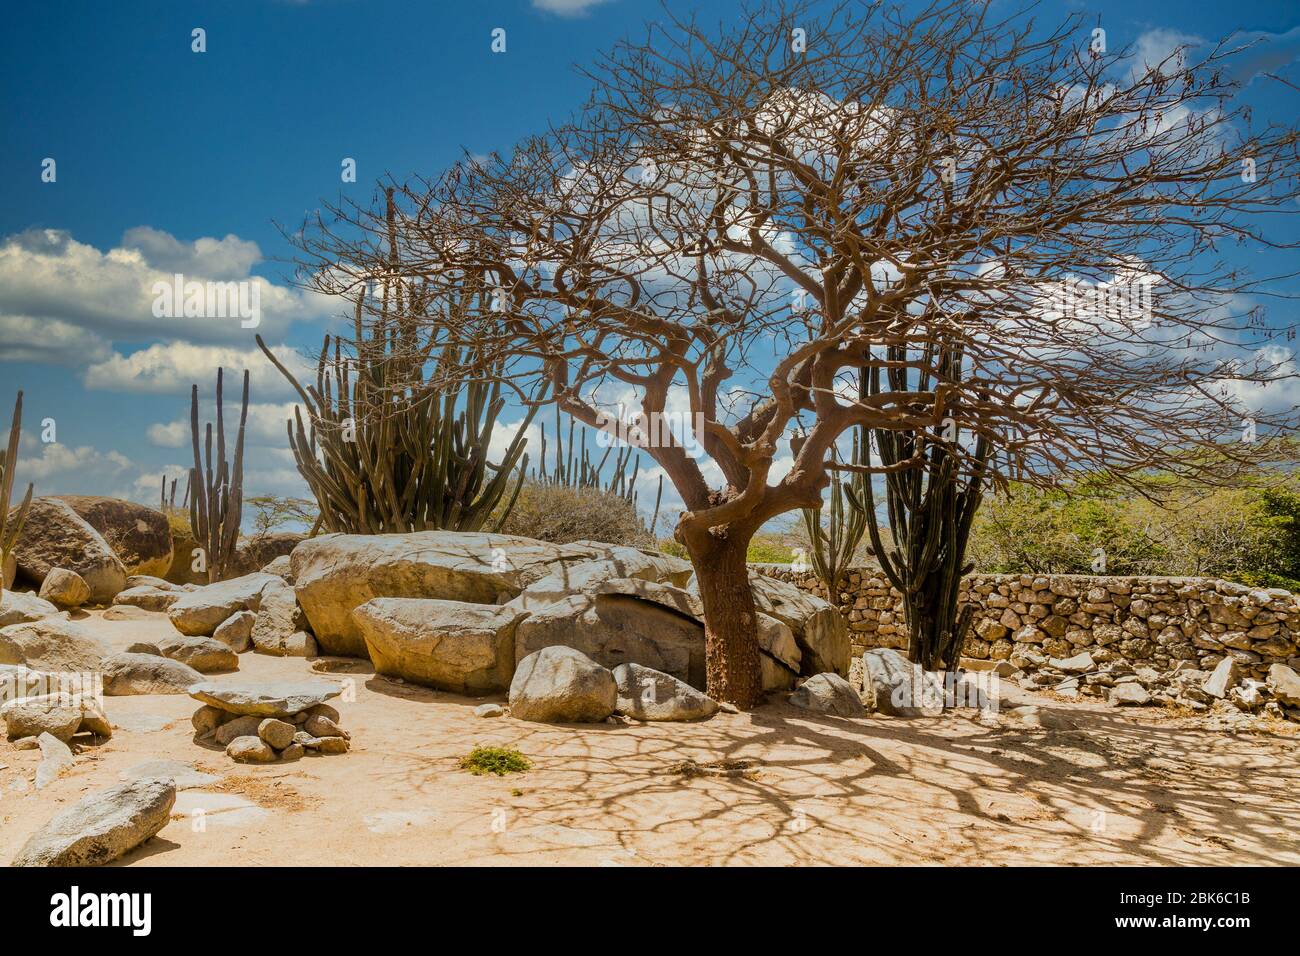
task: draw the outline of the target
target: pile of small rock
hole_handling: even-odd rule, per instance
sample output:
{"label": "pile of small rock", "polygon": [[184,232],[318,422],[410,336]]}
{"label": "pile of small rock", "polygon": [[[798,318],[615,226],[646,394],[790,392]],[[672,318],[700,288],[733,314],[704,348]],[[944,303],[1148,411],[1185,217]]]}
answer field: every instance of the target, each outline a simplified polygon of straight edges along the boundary
{"label": "pile of small rock", "polygon": [[1169,672],[1131,662],[1104,650],[1078,653],[1068,658],[1056,658],[1025,650],[1014,653],[1005,667],[1005,675],[1025,688],[1049,690],[1064,698],[1103,697],[1116,706],[1166,705],[1229,716],[1242,712],[1280,719],[1300,720],[1300,676],[1286,664],[1271,664],[1265,680],[1241,676],[1237,661],[1231,655],[1221,659],[1212,671],[1200,670],[1191,661],[1181,661]]}
{"label": "pile of small rock", "polygon": [[192,717],[196,740],[214,742],[225,748],[226,754],[237,762],[260,763],[297,760],[308,754],[340,754],[349,751],[351,735],[339,726],[340,716],[337,709],[324,702],[342,692],[337,685],[319,681],[258,684],[231,684],[199,683],[190,688],[190,695],[204,704]]}

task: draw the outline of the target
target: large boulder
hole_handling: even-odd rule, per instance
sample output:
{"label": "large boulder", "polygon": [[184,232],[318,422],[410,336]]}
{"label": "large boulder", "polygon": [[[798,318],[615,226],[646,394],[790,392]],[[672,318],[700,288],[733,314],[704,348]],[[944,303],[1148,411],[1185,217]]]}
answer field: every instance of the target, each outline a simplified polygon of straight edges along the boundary
{"label": "large boulder", "polygon": [[204,586],[184,593],[168,610],[168,617],[179,632],[191,636],[209,636],[227,619],[238,612],[246,610],[256,611],[260,609],[265,594],[272,592],[285,592],[289,588],[281,578],[258,572]]}
{"label": "large boulder", "polygon": [[239,660],[235,652],[225,643],[210,637],[188,636],[177,634],[159,640],[157,646],[166,658],[179,661],[202,673],[224,672],[238,669]]}
{"label": "large boulder", "polygon": [[113,605],[137,607],[147,611],[160,612],[169,610],[186,592],[170,588],[166,589],[148,585],[130,586],[115,596],[113,600]]}
{"label": "large boulder", "polygon": [[264,587],[250,633],[251,643],[256,651],[275,656],[306,656],[303,640],[308,622],[298,603],[292,588],[277,575],[265,575],[273,578],[280,583]]}
{"label": "large boulder", "polygon": [[90,599],[90,588],[80,576],[74,572],[61,568],[54,568],[47,574],[40,588],[39,597],[61,608],[70,609],[79,608]]}
{"label": "large boulder", "polygon": [[705,687],[704,630],[699,621],[671,610],[660,604],[621,594],[588,594],[576,593],[535,609],[517,625],[515,640],[515,658],[517,662],[544,648],[562,646],[577,649],[605,667],[611,669],[623,663],[636,663],[673,676],[698,688]]}
{"label": "large boulder", "polygon": [[203,681],[203,674],[183,662],[149,654],[127,652],[111,655],[105,658],[102,664],[104,694],[108,696],[121,696],[163,694],[187,694],[190,687]]}
{"label": "large boulder", "polygon": [[7,736],[12,740],[48,733],[66,743],[77,733],[90,733],[103,738],[112,737],[111,726],[96,698],[88,694],[54,693],[9,701],[0,707],[0,719],[5,723]]}
{"label": "large boulder", "polygon": [[903,717],[939,716],[943,713],[944,689],[937,676],[910,661],[899,651],[889,648],[874,648],[863,653],[864,697],[874,710],[884,714]]}
{"label": "large boulder", "polygon": [[789,702],[794,706],[817,713],[850,718],[864,717],[865,713],[861,698],[848,681],[834,673],[822,673],[809,678],[791,695]]}
{"label": "large boulder", "polygon": [[38,737],[43,733],[47,733],[66,743],[79,730],[82,720],[82,711],[77,698],[61,695],[53,695],[42,697],[29,697],[10,701],[0,707],[0,720],[4,723],[8,740],[14,740],[29,737]]}
{"label": "large boulder", "polygon": [[530,584],[567,566],[610,556],[613,545],[558,545],[517,536],[441,531],[426,531],[402,534],[370,535],[327,534],[311,538],[296,546],[290,560],[295,592],[324,654],[365,657],[365,641],[351,611],[376,597],[424,598],[482,604],[502,604],[516,597]]}
{"label": "large boulder", "polygon": [[508,688],[515,669],[515,628],[525,613],[511,606],[485,605],[453,601],[406,598],[377,598],[358,607],[353,613],[377,673],[459,693],[475,694]]}
{"label": "large boulder", "polygon": [[173,547],[169,521],[162,512],[134,502],[108,497],[69,495],[54,496],[66,503],[84,520],[100,534],[123,564],[128,575],[166,575],[173,561]]}
{"label": "large boulder", "polygon": [[231,714],[265,717],[281,717],[290,716],[313,707],[341,694],[342,690],[338,685],[322,681],[306,680],[248,684],[202,682],[189,688],[190,695],[196,699]]}
{"label": "large boulder", "polygon": [[6,590],[0,596],[0,628],[7,627],[15,624],[31,622],[60,614],[59,609],[49,601],[40,598],[35,594],[28,592],[17,592]]}
{"label": "large boulder", "polygon": [[158,833],[169,821],[176,794],[176,787],[173,781],[147,778],[134,780],[90,794],[74,805],[58,814],[28,840],[13,861],[13,866],[98,866],[122,856]]}
{"label": "large boulder", "polygon": [[262,570],[273,561],[282,557],[288,557],[299,543],[306,539],[306,534],[291,532],[269,532],[240,540],[237,544],[232,567],[233,572],[240,575]]}
{"label": "large boulder", "polygon": [[177,519],[171,529],[173,557],[170,567],[163,577],[170,583],[177,585],[205,585],[209,583],[206,568],[200,571],[195,569],[195,551],[201,547],[188,525],[188,520]]}
{"label": "large boulder", "polygon": [[68,503],[59,498],[33,498],[28,516],[14,549],[19,577],[39,587],[54,568],[63,568],[79,574],[91,590],[90,601],[104,605],[125,587],[127,574],[125,566],[101,534],[78,514]]}
{"label": "large boulder", "polygon": [[628,717],[646,721],[679,721],[703,719],[711,716],[718,711],[718,703],[700,691],[670,675],[634,663],[620,664],[612,671],[617,687],[616,709]]}
{"label": "large boulder", "polygon": [[510,686],[509,699],[511,716],[522,720],[553,723],[601,722],[613,713],[617,702],[617,686],[613,674],[579,651],[569,647],[556,646],[545,648],[522,659],[518,664]]}
{"label": "large boulder", "polygon": [[790,628],[801,652],[801,672],[806,675],[833,672],[847,678],[851,655],[851,647],[847,624],[843,616],[835,607],[818,597],[791,584],[751,570],[750,581],[757,610],[778,619]]}
{"label": "large boulder", "polygon": [[1300,676],[1290,667],[1281,663],[1270,664],[1267,676],[1267,686],[1270,692],[1284,704],[1293,707],[1300,707]]}
{"label": "large boulder", "polygon": [[85,625],[61,618],[51,617],[0,628],[0,664],[19,664],[35,670],[52,671],[76,671],[83,672],[99,670],[102,660],[110,651]]}
{"label": "large boulder", "polygon": [[[687,588],[643,578],[603,577],[592,569],[613,570],[605,560],[585,562],[533,582],[509,605],[533,613],[517,659],[545,645],[563,644],[576,647],[611,669],[628,660],[671,674],[701,689],[704,685],[703,667],[704,651],[703,607],[698,594]],[[757,614],[764,690],[791,690],[800,671],[802,653],[790,627],[768,614]],[[595,627],[592,622],[603,619],[614,627],[612,636],[609,627]],[[669,565],[665,568],[680,580],[682,570]],[[637,608],[636,600],[652,607]],[[628,627],[627,618],[637,625]]]}

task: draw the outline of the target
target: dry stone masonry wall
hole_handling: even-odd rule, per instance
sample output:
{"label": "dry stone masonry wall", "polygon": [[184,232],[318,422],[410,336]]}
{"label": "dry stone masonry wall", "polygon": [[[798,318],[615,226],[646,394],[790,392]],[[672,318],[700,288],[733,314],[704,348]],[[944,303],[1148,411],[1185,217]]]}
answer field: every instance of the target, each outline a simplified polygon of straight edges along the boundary
{"label": "dry stone masonry wall", "polygon": [[[1019,671],[1039,657],[1064,659],[1087,651],[1098,664],[1123,660],[1133,665],[1163,672],[1183,668],[1211,671],[1227,656],[1234,658],[1239,676],[1265,681],[1270,665],[1281,664],[1300,670],[1300,596],[1282,589],[1259,589],[1217,579],[1064,575],[979,574],[963,580],[962,600],[979,605],[962,653],[968,658],[1013,661]],[[854,656],[875,647],[906,648],[907,638],[901,596],[877,569],[851,569],[835,604],[847,619]],[[825,589],[813,574],[778,565],[762,565],[761,571],[825,598]]]}

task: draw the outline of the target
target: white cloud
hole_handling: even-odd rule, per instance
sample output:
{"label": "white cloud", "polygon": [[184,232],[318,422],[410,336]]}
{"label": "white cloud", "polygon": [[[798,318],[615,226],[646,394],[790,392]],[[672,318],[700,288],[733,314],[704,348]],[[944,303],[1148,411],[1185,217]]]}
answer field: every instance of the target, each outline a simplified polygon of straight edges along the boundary
{"label": "white cloud", "polygon": [[274,339],[292,322],[316,320],[335,313],[335,305],[326,296],[274,284],[248,272],[262,257],[255,243],[231,236],[182,241],[162,231],[143,226],[128,230],[121,244],[105,252],[75,239],[65,230],[33,229],[0,239],[0,330],[7,332],[0,340],[0,360],[31,360],[34,349],[54,354],[56,360],[68,361],[77,358],[68,345],[78,333],[84,347],[82,361],[99,361],[109,339],[116,337],[134,340],[178,337],[205,342],[248,342],[253,331],[242,328],[240,318],[162,318],[154,316],[154,283],[171,283],[178,271],[189,281],[246,281],[256,285],[261,317],[258,330]]}
{"label": "white cloud", "polygon": [[[127,355],[115,353],[110,358],[93,363],[84,371],[83,382],[87,388],[160,394],[188,392],[193,384],[199,384],[201,396],[215,388],[215,370],[219,367],[226,369],[226,401],[238,407],[243,370],[250,370],[250,397],[281,396],[293,393],[292,387],[257,348],[251,349],[173,342],[166,344],[155,344]],[[271,350],[301,382],[311,370],[303,357],[288,346],[276,346]]]}
{"label": "white cloud", "polygon": [[37,495],[54,493],[47,485],[60,479],[73,478],[84,482],[86,474],[94,474],[99,481],[120,475],[134,467],[130,459],[116,451],[102,452],[90,446],[74,447],[55,442],[41,445],[39,456],[28,453],[20,454],[16,474],[16,485],[25,487],[28,482],[35,482]]}
{"label": "white cloud", "polygon": [[[293,419],[295,403],[259,403],[250,401],[246,431],[246,444],[273,443],[287,443],[286,423]],[[170,448],[189,447],[191,440],[190,418],[185,417],[168,422],[151,424],[146,431],[149,442],[157,447]],[[200,425],[214,417],[210,395],[201,396]],[[237,422],[238,406],[228,404],[226,410],[227,422]],[[273,449],[291,456],[291,450],[285,447]],[[303,414],[304,427],[309,427],[305,410]]]}
{"label": "white cloud", "polygon": [[577,16],[582,15],[592,8],[609,1],[607,0],[532,0],[533,8],[563,16]]}

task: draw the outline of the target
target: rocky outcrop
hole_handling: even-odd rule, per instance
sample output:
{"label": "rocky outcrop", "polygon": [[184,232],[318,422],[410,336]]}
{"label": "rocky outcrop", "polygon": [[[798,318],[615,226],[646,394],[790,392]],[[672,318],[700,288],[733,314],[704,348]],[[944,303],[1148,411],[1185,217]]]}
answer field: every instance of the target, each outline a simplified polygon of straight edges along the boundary
{"label": "rocky outcrop", "polygon": [[636,663],[666,673],[698,688],[704,687],[704,629],[699,622],[658,604],[623,594],[579,594],[572,594],[537,608],[521,621],[516,629],[514,654],[517,662],[544,648],[564,646],[576,649],[603,666],[611,669],[623,663]]}
{"label": "rocky outcrop", "polygon": [[114,498],[93,496],[59,495],[54,497],[68,504],[77,514],[100,534],[124,566],[128,575],[145,575],[166,576],[174,558],[171,531],[167,517],[159,511],[134,502]]}
{"label": "rocky outcrop", "polygon": [[635,663],[625,663],[612,670],[617,689],[616,708],[620,713],[637,720],[650,721],[682,721],[703,719],[711,716],[718,711],[718,703],[710,697],[672,676]]}
{"label": "rocky outcrop", "polygon": [[66,502],[57,498],[33,498],[28,516],[14,549],[18,576],[38,588],[53,569],[61,568],[78,573],[90,589],[90,601],[99,604],[106,604],[125,587],[127,573],[125,567],[105,539]]}
{"label": "rocky outcrop", "polygon": [[169,821],[176,794],[174,782],[156,779],[131,780],[109,789],[92,793],[57,815],[28,840],[13,861],[13,866],[99,866],[121,857],[158,833]]}
{"label": "rocky outcrop", "polygon": [[229,617],[243,610],[257,611],[261,608],[265,594],[278,591],[282,597],[289,587],[278,577],[259,572],[232,579],[207,585],[184,593],[168,610],[168,616],[174,627],[183,634],[190,636],[209,636]]}
{"label": "rocky outcrop", "polygon": [[832,606],[814,595],[795,586],[752,570],[750,578],[757,609],[787,625],[791,630],[801,653],[800,671],[805,674],[832,673],[848,676],[851,650],[847,626],[843,616]]}
{"label": "rocky outcrop", "polygon": [[519,662],[510,686],[509,701],[511,716],[523,720],[552,723],[602,722],[613,713],[617,702],[617,686],[613,674],[579,651],[569,647],[549,647],[527,656]]}
{"label": "rocky outcrop", "polygon": [[428,531],[405,534],[369,535],[328,534],[306,540],[294,549],[290,559],[295,591],[323,653],[350,656],[365,656],[365,642],[351,611],[377,597],[423,598],[481,604],[502,604],[516,597],[530,584],[583,562],[603,560],[630,562],[639,576],[654,572],[655,567],[680,576],[680,567],[667,560],[634,550],[584,543],[560,545],[509,535]]}
{"label": "rocky outcrop", "polygon": [[513,607],[440,600],[403,598],[377,598],[358,607],[353,613],[377,673],[459,693],[475,694],[508,688],[515,669],[515,633],[517,622],[527,613]]}
{"label": "rocky outcrop", "polygon": [[56,617],[49,617],[26,623],[0,628],[0,664],[18,664],[39,671],[75,671],[86,672],[99,670],[103,660],[110,651],[87,627],[75,622]]}

